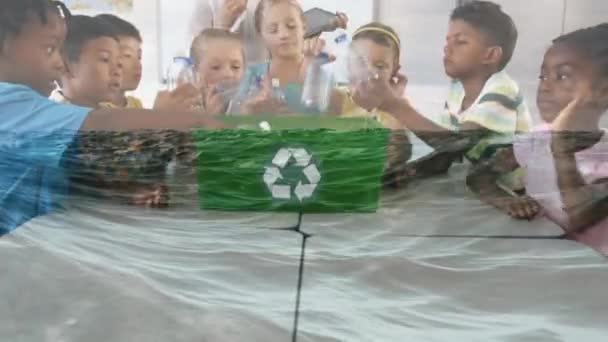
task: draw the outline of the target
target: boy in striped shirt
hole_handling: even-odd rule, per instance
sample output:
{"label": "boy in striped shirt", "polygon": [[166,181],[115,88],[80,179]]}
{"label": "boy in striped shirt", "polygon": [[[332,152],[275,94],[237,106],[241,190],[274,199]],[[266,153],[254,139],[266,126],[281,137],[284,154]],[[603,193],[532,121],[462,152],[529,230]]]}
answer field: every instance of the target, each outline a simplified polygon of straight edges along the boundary
{"label": "boy in striped shirt", "polygon": [[[436,122],[417,112],[409,102],[396,91],[406,80],[405,75],[397,82],[388,82],[378,79],[359,84],[353,91],[353,99],[363,108],[380,110],[390,113],[405,126],[433,148],[435,152],[410,166],[409,174],[434,174],[446,171],[454,160],[465,157],[474,165],[491,156],[498,147],[512,143],[514,134],[529,131],[531,124],[530,116],[519,86],[503,71],[510,61],[516,45],[518,33],[513,21],[497,4],[487,1],[473,1],[455,9],[451,16],[444,51],[444,65],[446,74],[453,79],[443,117]],[[506,187],[517,190],[517,177],[505,174],[502,181]]]}

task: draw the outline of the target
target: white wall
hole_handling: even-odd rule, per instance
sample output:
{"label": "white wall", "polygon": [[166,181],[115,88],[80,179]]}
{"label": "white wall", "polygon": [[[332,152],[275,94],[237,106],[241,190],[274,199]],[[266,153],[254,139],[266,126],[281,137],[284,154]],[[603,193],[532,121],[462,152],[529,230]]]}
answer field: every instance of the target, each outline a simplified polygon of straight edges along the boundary
{"label": "white wall", "polygon": [[456,1],[440,0],[427,0],[423,1],[405,0],[379,0],[379,21],[391,26],[396,30],[402,41],[401,61],[402,71],[407,75],[409,80],[407,94],[417,108],[428,116],[433,117],[441,112],[447,89],[448,80],[444,73],[442,61],[443,55],[443,48],[450,14],[454,7]]}

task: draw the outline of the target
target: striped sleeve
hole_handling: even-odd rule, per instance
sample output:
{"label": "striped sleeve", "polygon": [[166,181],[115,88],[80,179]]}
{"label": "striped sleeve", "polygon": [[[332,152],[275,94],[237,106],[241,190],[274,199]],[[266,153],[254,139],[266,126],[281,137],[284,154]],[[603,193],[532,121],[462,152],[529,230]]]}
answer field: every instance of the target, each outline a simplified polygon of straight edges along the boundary
{"label": "striped sleeve", "polygon": [[491,131],[499,133],[515,133],[520,125],[518,123],[518,109],[523,103],[523,97],[518,92],[515,96],[502,92],[488,92],[482,96],[477,103],[463,114],[462,122],[469,122],[477,124]]}

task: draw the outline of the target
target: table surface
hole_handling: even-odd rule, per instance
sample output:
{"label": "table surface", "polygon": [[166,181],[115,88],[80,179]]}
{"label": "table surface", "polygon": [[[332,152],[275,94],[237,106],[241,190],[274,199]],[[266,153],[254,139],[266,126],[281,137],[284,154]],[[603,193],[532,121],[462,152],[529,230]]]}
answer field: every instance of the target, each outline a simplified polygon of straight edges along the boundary
{"label": "table surface", "polygon": [[[515,221],[482,204],[453,180],[436,179],[413,184],[406,191],[385,194],[381,209],[376,214],[304,215],[300,227],[307,235],[302,283],[298,341],[571,341],[604,341],[607,334],[608,298],[604,293],[608,279],[608,260],[583,245],[558,238],[563,230],[543,218],[529,223]],[[75,201],[59,212],[34,220],[0,240],[1,275],[0,292],[9,305],[0,305],[0,341],[291,341],[303,235],[290,229],[297,225],[298,214],[201,212],[194,202],[169,210],[146,210],[105,203]]]}

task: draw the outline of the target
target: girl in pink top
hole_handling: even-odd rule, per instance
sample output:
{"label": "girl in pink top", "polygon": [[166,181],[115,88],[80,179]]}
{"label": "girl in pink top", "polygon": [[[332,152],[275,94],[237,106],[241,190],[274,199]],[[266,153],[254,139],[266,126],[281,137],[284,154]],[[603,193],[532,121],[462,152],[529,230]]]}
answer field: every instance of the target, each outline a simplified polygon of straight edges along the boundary
{"label": "girl in pink top", "polygon": [[608,132],[600,128],[600,119],[608,108],[608,23],[597,26],[579,30],[557,38],[546,54],[542,66],[537,98],[538,107],[544,120],[551,123],[550,132],[539,132],[515,142],[515,155],[519,163],[526,170],[525,183],[527,193],[541,205],[546,216],[562,227],[568,237],[590,246],[608,256]]}
{"label": "girl in pink top", "polygon": [[524,170],[525,196],[509,197],[497,190],[484,192],[490,203],[507,208],[507,213],[516,218],[532,218],[541,212],[564,229],[567,237],[588,245],[608,256],[608,131],[600,129],[600,118],[608,109],[608,23],[570,33],[555,39],[545,55],[541,70],[537,96],[537,106],[545,124],[532,133],[517,138],[513,148],[505,148],[491,161],[476,171],[492,180],[494,175],[520,167]]}

